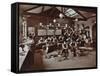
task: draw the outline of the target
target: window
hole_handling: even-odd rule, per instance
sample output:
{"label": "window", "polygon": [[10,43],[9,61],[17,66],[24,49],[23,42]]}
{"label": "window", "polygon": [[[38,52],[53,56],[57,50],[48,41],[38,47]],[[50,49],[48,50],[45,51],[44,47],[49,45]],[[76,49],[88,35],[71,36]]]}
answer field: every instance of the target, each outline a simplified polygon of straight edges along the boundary
{"label": "window", "polygon": [[75,13],[77,12],[72,9],[68,9],[65,11],[65,15],[70,16],[68,17],[73,17],[78,15],[78,13]]}

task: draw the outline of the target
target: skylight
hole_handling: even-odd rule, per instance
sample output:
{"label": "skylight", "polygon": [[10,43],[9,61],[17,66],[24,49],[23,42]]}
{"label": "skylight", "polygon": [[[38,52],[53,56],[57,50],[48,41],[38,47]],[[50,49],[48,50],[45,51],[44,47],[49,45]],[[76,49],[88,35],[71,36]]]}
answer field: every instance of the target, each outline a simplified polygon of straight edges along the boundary
{"label": "skylight", "polygon": [[73,17],[78,15],[78,13],[77,13],[72,9],[68,9],[67,11],[66,9],[65,15],[70,16],[68,17]]}

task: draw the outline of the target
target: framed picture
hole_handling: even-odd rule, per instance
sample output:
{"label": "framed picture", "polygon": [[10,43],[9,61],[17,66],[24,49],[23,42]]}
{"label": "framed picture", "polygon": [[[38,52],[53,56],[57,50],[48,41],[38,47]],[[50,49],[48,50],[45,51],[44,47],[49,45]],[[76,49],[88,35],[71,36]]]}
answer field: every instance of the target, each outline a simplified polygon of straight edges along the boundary
{"label": "framed picture", "polygon": [[36,72],[56,71],[72,70],[83,69],[92,69],[97,68],[97,7],[81,6],[64,5],[48,4],[25,3],[24,3],[16,2],[11,5],[11,71],[17,73]]}

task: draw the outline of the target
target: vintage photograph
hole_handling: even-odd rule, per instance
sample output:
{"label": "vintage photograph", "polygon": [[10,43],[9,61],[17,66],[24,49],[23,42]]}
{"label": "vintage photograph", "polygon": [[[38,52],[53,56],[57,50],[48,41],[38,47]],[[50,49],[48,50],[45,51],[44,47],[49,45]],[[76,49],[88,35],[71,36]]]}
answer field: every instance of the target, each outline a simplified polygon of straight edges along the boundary
{"label": "vintage photograph", "polygon": [[26,71],[45,70],[49,70],[68,69],[74,69],[89,68],[93,68],[97,67],[96,59],[97,51],[97,9],[96,7],[92,7],[72,6],[67,6],[57,5],[37,4],[19,4],[19,48],[19,71]]}

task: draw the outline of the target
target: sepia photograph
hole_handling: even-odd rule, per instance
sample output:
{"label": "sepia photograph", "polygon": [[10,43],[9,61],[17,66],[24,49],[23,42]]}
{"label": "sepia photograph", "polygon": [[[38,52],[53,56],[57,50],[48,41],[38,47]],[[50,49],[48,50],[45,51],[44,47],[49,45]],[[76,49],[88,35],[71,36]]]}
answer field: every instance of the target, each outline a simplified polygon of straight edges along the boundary
{"label": "sepia photograph", "polygon": [[60,5],[40,4],[26,4],[22,3],[24,4],[19,4],[18,13],[19,11],[18,19],[19,17],[19,31],[18,29],[19,35],[19,40],[18,44],[19,52],[18,56],[19,64],[19,71],[32,71],[45,70],[49,70],[74,69],[80,69],[96,68],[97,66],[97,9],[96,7],[92,7],[74,6]]}

